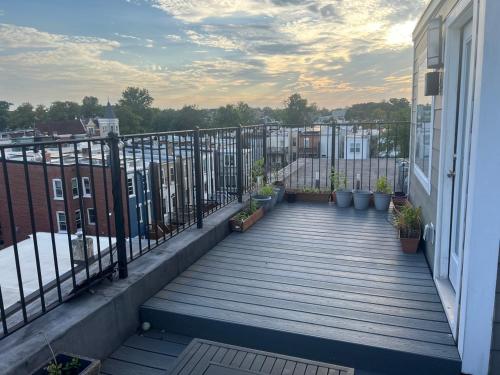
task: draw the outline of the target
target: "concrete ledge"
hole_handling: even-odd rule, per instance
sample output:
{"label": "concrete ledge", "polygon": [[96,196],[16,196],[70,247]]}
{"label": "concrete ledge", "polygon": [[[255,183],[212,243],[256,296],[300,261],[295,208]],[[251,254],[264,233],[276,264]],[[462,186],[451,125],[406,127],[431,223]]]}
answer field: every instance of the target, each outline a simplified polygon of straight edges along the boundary
{"label": "concrete ledge", "polygon": [[139,308],[141,304],[158,292],[163,286],[177,276],[230,233],[228,219],[241,209],[244,204],[232,203],[204,219],[204,227],[199,229],[192,227],[129,264],[129,276],[126,280],[105,281],[96,287],[93,294],[86,293],[58,307],[4,339],[0,341],[0,374],[29,374],[44,363],[51,356],[41,332],[45,334],[55,351],[71,352],[94,358],[103,359],[110,355],[125,340],[137,330],[139,323]]}

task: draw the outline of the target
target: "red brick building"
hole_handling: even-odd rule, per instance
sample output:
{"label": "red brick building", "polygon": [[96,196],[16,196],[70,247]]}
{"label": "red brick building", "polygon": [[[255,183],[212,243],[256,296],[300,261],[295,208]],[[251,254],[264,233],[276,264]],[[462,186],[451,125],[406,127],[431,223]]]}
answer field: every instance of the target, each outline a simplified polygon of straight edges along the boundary
{"label": "red brick building", "polygon": [[[115,237],[115,230],[113,212],[113,200],[111,178],[111,171],[109,167],[93,166],[94,190],[92,186],[91,172],[89,165],[72,165],[47,164],[48,192],[46,188],[43,166],[41,162],[28,162],[27,166],[29,175],[36,232],[50,232],[51,228],[47,198],[47,194],[51,210],[51,216],[54,232],[66,232],[75,233],[79,230],[84,230],[87,235],[96,235],[97,222],[99,227],[99,234],[105,236],[110,235]],[[18,242],[28,238],[33,232],[32,228],[27,187],[24,164],[20,161],[6,160],[16,234],[16,238]],[[2,170],[0,174],[0,249],[13,244],[6,193]],[[123,211],[126,235],[128,235],[127,226],[127,185],[125,181],[125,177],[122,172]],[[109,211],[106,210],[104,178],[106,178],[108,203]],[[64,172],[64,181],[62,180],[62,168]],[[67,215],[66,217],[65,200],[67,204]],[[110,226],[106,223],[109,216]]]}

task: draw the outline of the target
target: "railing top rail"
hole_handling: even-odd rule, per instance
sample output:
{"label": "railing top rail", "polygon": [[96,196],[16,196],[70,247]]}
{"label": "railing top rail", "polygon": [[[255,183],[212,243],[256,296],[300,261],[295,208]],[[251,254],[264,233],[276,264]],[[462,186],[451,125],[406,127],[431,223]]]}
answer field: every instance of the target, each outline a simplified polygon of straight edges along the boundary
{"label": "railing top rail", "polygon": [[19,148],[33,147],[48,146],[57,146],[66,144],[70,144],[72,145],[80,143],[86,143],[90,141],[93,142],[105,141],[109,140],[109,137],[91,137],[87,138],[79,138],[63,139],[59,139],[47,141],[32,142],[22,143],[17,143],[1,144],[0,149]]}

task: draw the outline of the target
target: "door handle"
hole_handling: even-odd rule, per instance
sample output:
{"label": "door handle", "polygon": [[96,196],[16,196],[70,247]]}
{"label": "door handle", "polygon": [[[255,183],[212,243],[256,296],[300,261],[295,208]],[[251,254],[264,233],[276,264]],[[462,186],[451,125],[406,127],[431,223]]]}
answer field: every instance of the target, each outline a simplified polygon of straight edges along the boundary
{"label": "door handle", "polygon": [[447,177],[452,178],[453,178],[457,175],[456,174],[454,170],[449,170],[447,174]]}

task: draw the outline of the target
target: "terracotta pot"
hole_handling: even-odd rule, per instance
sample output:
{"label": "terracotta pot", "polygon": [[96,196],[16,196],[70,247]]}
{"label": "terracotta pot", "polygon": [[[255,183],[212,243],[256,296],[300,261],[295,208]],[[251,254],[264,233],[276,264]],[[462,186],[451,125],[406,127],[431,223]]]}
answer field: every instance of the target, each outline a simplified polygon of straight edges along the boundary
{"label": "terracotta pot", "polygon": [[244,232],[257,222],[259,220],[263,217],[264,213],[264,209],[263,208],[259,208],[258,210],[253,213],[253,214],[243,221],[239,220],[234,217],[229,221],[232,230],[238,232]]}
{"label": "terracotta pot", "polygon": [[401,233],[399,236],[401,247],[404,253],[416,253],[418,249],[420,241],[420,238],[407,238],[401,237]]}

